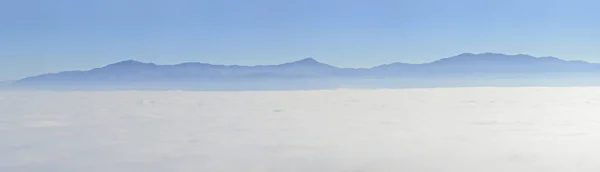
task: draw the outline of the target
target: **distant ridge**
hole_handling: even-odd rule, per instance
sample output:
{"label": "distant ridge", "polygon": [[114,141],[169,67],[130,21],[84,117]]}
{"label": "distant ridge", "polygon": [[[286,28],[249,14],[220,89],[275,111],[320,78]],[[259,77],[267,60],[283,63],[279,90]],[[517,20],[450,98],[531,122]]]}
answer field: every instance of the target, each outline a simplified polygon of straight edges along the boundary
{"label": "distant ridge", "polygon": [[398,78],[460,77],[509,75],[551,77],[555,75],[574,74],[590,76],[600,74],[600,65],[583,61],[569,61],[553,57],[535,57],[523,54],[513,55],[494,53],[484,53],[478,54],[465,53],[423,64],[412,64],[399,62],[381,65],[370,68],[341,68],[320,62],[312,58],[307,58],[292,62],[274,65],[241,66],[237,65],[222,65],[194,62],[171,65],[162,65],[131,60],[124,61],[85,71],[70,71],[46,74],[24,78],[14,83],[18,85],[61,85],[136,84],[144,84],[151,83],[157,85],[179,83],[216,83],[228,81],[237,81],[241,80],[248,81],[269,79],[282,80],[308,79],[312,78],[343,79],[351,79],[375,77]]}

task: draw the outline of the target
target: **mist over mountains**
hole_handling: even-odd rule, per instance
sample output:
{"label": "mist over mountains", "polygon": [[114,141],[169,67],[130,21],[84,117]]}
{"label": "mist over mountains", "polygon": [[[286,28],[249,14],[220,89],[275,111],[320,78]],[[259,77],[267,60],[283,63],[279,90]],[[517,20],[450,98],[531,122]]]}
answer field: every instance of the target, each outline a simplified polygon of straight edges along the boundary
{"label": "mist over mountains", "polygon": [[276,65],[243,66],[235,65],[218,65],[203,63],[185,63],[173,65],[161,65],[130,60],[124,61],[85,71],[69,71],[28,77],[14,82],[13,86],[21,88],[109,89],[225,89],[240,90],[263,89],[312,89],[335,88],[385,88],[408,87],[442,87],[465,86],[520,86],[525,85],[544,86],[572,85],[577,86],[600,85],[595,79],[600,75],[600,64],[578,61],[568,61],[553,57],[535,57],[527,55],[509,55],[494,53],[487,53],[479,54],[466,53],[423,64],[394,63],[377,66],[370,68],[342,68],[322,63],[312,58]]}

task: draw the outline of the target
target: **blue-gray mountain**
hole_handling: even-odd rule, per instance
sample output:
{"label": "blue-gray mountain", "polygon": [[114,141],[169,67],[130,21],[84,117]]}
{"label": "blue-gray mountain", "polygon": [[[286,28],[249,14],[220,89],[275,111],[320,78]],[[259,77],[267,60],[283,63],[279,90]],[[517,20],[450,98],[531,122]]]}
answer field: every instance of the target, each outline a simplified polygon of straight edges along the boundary
{"label": "blue-gray mountain", "polygon": [[26,78],[15,82],[18,86],[80,86],[84,88],[93,86],[122,85],[127,85],[133,88],[150,85],[163,88],[186,85],[189,89],[212,84],[216,87],[222,87],[232,83],[231,87],[236,87],[243,83],[254,86],[271,82],[275,85],[285,83],[290,85],[305,84],[309,81],[318,85],[326,83],[327,87],[336,87],[340,85],[351,86],[358,80],[366,80],[376,78],[398,79],[469,78],[497,78],[532,77],[536,78],[591,77],[600,76],[600,64],[577,61],[568,61],[552,57],[535,57],[527,55],[510,55],[491,53],[476,54],[467,53],[438,60],[433,62],[421,64],[393,63],[369,68],[341,68],[319,62],[311,58],[304,59],[299,61],[275,65],[246,66],[230,65],[217,65],[202,63],[186,63],[174,65],[160,65],[129,60],[86,71],[71,71],[40,75]]}

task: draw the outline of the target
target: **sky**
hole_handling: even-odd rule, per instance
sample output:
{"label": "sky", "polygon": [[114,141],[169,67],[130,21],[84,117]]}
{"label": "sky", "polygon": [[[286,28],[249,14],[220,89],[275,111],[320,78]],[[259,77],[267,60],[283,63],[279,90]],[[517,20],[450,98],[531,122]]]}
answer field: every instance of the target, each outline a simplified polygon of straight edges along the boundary
{"label": "sky", "polygon": [[366,1],[348,0],[128,0],[19,0],[15,1],[0,1],[0,81],[17,79],[38,74],[70,70],[86,70],[129,59],[160,64],[174,64],[184,62],[204,62],[218,64],[254,65],[261,64],[278,64],[310,57],[326,63],[341,67],[367,67],[396,62],[423,63],[463,53],[479,53],[490,52],[512,54],[527,54],[535,56],[552,56],[570,60],[583,60],[600,63],[600,20],[599,1],[589,0],[373,0]]}

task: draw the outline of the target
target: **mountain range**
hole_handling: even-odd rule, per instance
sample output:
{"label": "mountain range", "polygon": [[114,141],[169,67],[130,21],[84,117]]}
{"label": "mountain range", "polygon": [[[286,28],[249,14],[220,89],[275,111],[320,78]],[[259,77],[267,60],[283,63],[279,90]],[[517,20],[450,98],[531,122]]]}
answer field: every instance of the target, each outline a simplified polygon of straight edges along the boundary
{"label": "mountain range", "polygon": [[344,81],[371,78],[403,79],[410,78],[426,79],[431,78],[461,78],[478,77],[482,78],[499,77],[545,77],[549,78],[561,76],[600,76],[600,64],[581,61],[568,61],[553,57],[535,57],[527,55],[510,55],[495,53],[485,53],[479,54],[466,53],[422,64],[394,63],[377,66],[370,68],[342,68],[322,63],[312,58],[308,58],[293,62],[276,65],[243,66],[235,65],[218,65],[203,63],[185,63],[173,65],[160,65],[131,60],[119,62],[102,67],[84,71],[70,71],[46,74],[24,78],[13,83],[18,86],[69,86],[128,85],[134,88],[141,85],[161,85],[161,87],[168,88],[172,85],[203,85],[221,83],[237,84],[246,82],[251,86],[253,82],[282,81],[275,83],[298,81],[326,81],[331,84],[335,81]]}

